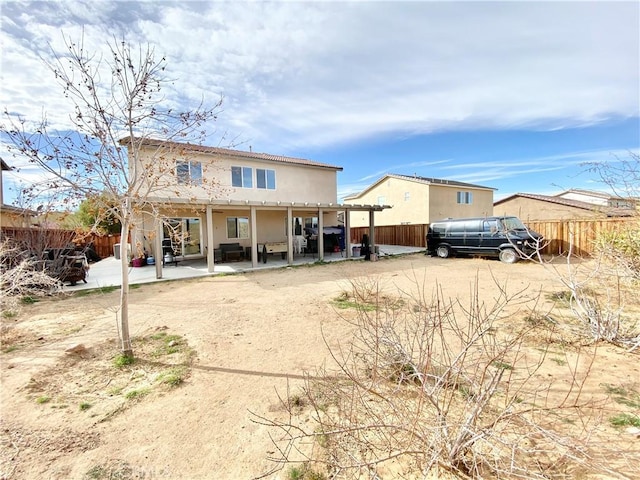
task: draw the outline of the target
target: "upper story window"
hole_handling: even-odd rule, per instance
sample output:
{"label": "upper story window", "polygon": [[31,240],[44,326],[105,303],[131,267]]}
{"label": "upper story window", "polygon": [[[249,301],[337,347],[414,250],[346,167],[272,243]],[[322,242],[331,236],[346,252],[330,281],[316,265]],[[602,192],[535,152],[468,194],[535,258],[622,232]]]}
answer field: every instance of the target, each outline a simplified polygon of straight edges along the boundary
{"label": "upper story window", "polygon": [[386,197],[384,196],[378,196],[377,200],[377,204],[381,206],[385,204],[386,200]]}
{"label": "upper story window", "polygon": [[232,180],[232,186],[236,187],[247,188],[252,188],[253,184],[252,180],[253,174],[251,167],[231,166]]}
{"label": "upper story window", "polygon": [[409,191],[406,191],[404,194],[404,199],[405,201],[409,201],[411,197]]}
{"label": "upper story window", "polygon": [[256,169],[256,180],[258,189],[265,189],[274,190],[276,189],[276,185],[275,170],[263,169]]}
{"label": "upper story window", "polygon": [[176,176],[179,184],[185,184],[202,185],[202,167],[201,162],[195,161],[176,161]]}
{"label": "upper story window", "polygon": [[457,203],[460,204],[472,204],[472,199],[473,197],[472,192],[458,191],[457,194]]}

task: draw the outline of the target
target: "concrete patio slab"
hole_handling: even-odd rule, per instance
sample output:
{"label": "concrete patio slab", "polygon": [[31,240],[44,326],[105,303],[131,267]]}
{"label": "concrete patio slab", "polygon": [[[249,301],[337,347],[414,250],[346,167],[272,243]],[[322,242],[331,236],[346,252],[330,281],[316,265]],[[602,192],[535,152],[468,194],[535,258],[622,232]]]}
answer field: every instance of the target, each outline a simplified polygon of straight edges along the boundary
{"label": "concrete patio slab", "polygon": [[[266,263],[259,263],[255,269],[250,261],[242,261],[216,264],[213,273],[208,272],[205,258],[180,260],[177,265],[168,265],[162,268],[162,279],[157,279],[155,266],[148,265],[143,267],[129,267],[129,284],[136,284],[210,276],[214,275],[239,273],[265,269],[284,268],[289,266],[287,260],[282,259],[277,255],[270,255]],[[111,256],[96,263],[91,263],[86,285],[83,281],[74,286],[66,285],[64,290],[68,292],[108,287],[121,286],[120,261]],[[424,252],[425,248],[387,245],[379,245],[380,257]],[[347,261],[363,261],[363,257],[347,259],[346,254],[334,253],[327,253],[324,258],[324,262]],[[294,266],[314,263],[318,261],[318,257],[308,254],[304,256],[295,256],[293,264]]]}

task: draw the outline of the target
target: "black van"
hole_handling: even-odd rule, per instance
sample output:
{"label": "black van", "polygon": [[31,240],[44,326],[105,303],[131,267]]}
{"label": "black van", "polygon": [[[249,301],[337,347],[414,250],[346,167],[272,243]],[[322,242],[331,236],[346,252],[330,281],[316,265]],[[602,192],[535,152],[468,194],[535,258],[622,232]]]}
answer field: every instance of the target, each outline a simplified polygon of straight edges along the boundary
{"label": "black van", "polygon": [[499,217],[488,217],[453,219],[447,219],[431,223],[428,228],[427,239],[427,249],[429,254],[444,258],[457,254],[466,254],[488,256],[497,256],[503,263],[513,263],[524,257],[530,256],[541,246],[542,236],[528,229],[517,217],[509,216],[501,216]]}

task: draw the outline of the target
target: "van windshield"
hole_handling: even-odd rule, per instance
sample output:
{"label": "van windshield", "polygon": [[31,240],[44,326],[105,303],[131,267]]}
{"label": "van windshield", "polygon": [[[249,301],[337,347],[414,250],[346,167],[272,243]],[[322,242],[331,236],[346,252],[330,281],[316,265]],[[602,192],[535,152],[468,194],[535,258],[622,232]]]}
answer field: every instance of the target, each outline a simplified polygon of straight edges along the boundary
{"label": "van windshield", "polygon": [[526,228],[519,218],[515,217],[506,217],[501,219],[502,224],[505,230],[526,230]]}

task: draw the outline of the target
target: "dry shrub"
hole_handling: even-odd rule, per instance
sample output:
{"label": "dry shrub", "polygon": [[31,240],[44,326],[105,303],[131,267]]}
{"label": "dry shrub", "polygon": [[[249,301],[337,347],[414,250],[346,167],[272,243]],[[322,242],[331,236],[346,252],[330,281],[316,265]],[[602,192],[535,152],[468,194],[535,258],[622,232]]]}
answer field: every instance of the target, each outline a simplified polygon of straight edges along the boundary
{"label": "dry shrub", "polygon": [[39,262],[33,258],[26,255],[22,249],[13,245],[7,240],[0,243],[0,284],[1,290],[0,303],[4,314],[16,313],[19,308],[21,301],[25,298],[41,297],[62,292],[62,283],[57,279],[53,278],[46,273]]}
{"label": "dry shrub", "polygon": [[600,255],[587,263],[573,262],[571,248],[567,256],[564,272],[557,266],[541,260],[541,264],[555,275],[559,282],[567,288],[568,307],[573,315],[580,323],[583,335],[596,342],[603,341],[626,348],[631,352],[640,346],[640,328],[635,315],[626,313],[637,304],[637,281],[621,274],[620,269],[610,263],[605,256]]}
{"label": "dry shrub", "polygon": [[[589,437],[599,424],[599,417],[590,415],[592,404],[581,400],[583,383],[590,368],[590,360],[581,377],[573,365],[564,366],[570,382],[559,391],[552,377],[540,373],[550,339],[540,337],[544,331],[551,337],[554,330],[531,326],[522,329],[500,328],[507,315],[506,307],[524,301],[524,291],[509,295],[505,287],[498,287],[499,294],[492,306],[480,303],[477,283],[468,304],[445,298],[439,288],[429,297],[419,289],[412,293],[403,291],[404,301],[379,301],[377,309],[359,308],[349,321],[353,326],[353,340],[331,350],[338,371],[323,370],[305,382],[303,395],[310,406],[311,423],[291,408],[286,422],[255,416],[256,421],[280,430],[282,434],[275,442],[279,456],[273,456],[278,468],[287,463],[307,460],[324,466],[329,478],[424,478],[446,474],[459,478],[545,478],[571,477],[579,468],[624,478],[588,450]],[[386,298],[373,281],[365,282],[353,287],[363,292],[353,298]],[[536,343],[537,349],[525,348],[525,343]]]}

